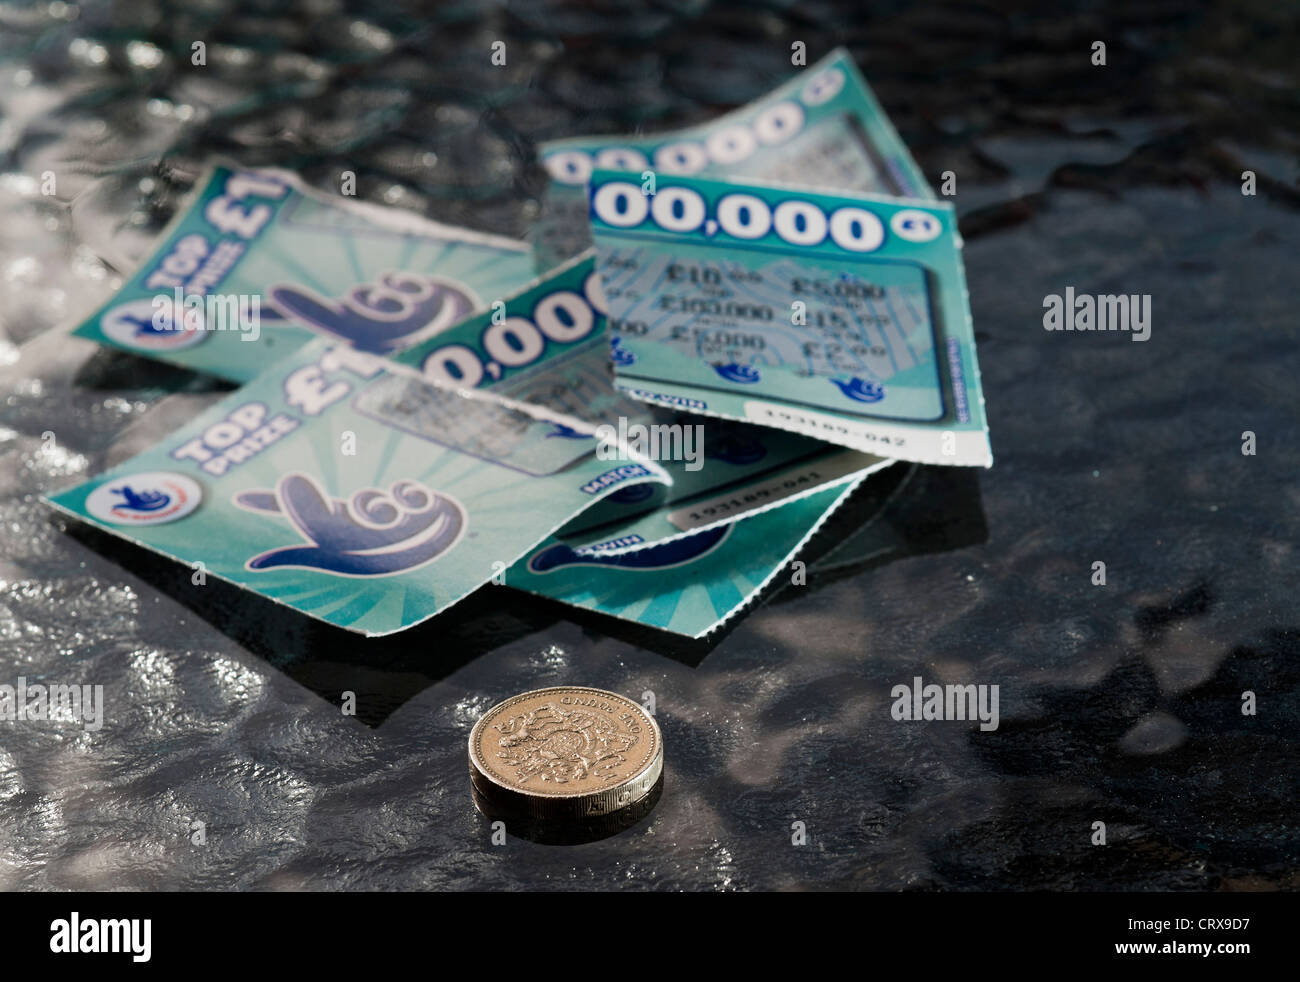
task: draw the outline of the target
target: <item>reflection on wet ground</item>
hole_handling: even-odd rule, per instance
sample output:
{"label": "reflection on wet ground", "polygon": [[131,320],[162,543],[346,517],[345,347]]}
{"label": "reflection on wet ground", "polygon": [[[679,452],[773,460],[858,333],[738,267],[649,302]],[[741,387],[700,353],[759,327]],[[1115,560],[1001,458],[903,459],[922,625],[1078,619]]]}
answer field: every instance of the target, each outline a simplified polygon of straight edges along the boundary
{"label": "reflection on wet ground", "polygon": [[[5,677],[104,684],[109,715],[102,731],[25,724],[0,731],[0,887],[411,887],[1296,889],[1299,848],[1292,815],[1300,779],[1298,578],[1296,253],[1300,243],[1294,11],[1261,3],[1170,6],[1153,0],[1065,13],[1006,4],[901,5],[866,16],[851,4],[544,4],[361,7],[316,1],[260,5],[255,16],[159,3],[0,5],[0,659]],[[493,232],[523,236],[537,215],[536,139],[698,122],[761,93],[785,76],[793,40],[813,54],[847,43],[933,183],[952,170],[997,465],[987,473],[900,466],[874,477],[808,547],[808,584],[777,584],[718,636],[692,644],[510,591],[486,589],[431,623],[391,638],[359,640],[212,581],[196,597],[186,568],[53,518],[37,498],[149,446],[229,390],[219,383],[66,338],[59,326],[103,297],[163,225],[209,155],[292,167],[323,188],[353,169],[361,197]],[[654,699],[667,750],[665,793],[648,818],[617,835],[563,848],[516,837],[494,848],[465,787],[465,738],[480,713],[515,690],[575,681]],[[1041,299],[1065,289],[1153,295],[1151,341],[1043,332]],[[1001,726],[894,721],[890,690],[914,679],[1001,686]],[[208,847],[196,851],[187,835],[192,821],[207,822]],[[486,53],[506,38],[509,65],[493,68]],[[195,40],[206,40],[206,71],[189,66]],[[1087,58],[1096,39],[1108,42],[1105,67]],[[357,717],[339,712],[343,692],[357,694]],[[805,823],[809,845],[790,845],[793,822]],[[1094,822],[1106,822],[1107,846],[1092,846]]]}

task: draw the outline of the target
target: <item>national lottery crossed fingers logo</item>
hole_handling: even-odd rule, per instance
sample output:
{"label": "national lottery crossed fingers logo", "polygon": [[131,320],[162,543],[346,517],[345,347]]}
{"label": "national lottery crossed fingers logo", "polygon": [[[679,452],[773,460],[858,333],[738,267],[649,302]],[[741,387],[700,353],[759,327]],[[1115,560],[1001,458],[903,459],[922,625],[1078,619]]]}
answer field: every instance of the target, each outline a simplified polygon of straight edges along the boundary
{"label": "national lottery crossed fingers logo", "polygon": [[149,471],[106,481],[91,493],[86,500],[86,508],[95,518],[118,525],[135,526],[158,525],[175,521],[191,514],[198,508],[203,498],[203,492],[197,481],[185,475],[172,472]]}
{"label": "national lottery crossed fingers logo", "polygon": [[[246,512],[282,516],[301,540],[260,552],[245,563],[249,571],[289,568],[309,569],[345,576],[390,576],[413,570],[436,559],[456,546],[468,528],[468,514],[459,501],[416,480],[395,481],[387,491],[371,488],[359,490],[345,499],[328,494],[317,479],[304,473],[284,474],[274,488],[235,491],[233,502]],[[140,472],[105,481],[87,497],[85,509],[94,517],[114,525],[147,526],[175,522],[194,513],[203,501],[203,491],[196,480],[176,472]]]}
{"label": "national lottery crossed fingers logo", "polygon": [[274,490],[259,489],[237,492],[234,499],[237,506],[253,512],[283,516],[304,541],[264,551],[248,561],[247,570],[293,567],[349,576],[387,576],[410,571],[435,560],[455,546],[469,527],[466,509],[454,497],[436,492],[421,482],[409,479],[394,482],[386,492],[372,487],[358,491],[346,499],[329,495],[311,475],[293,473],[282,476]]}

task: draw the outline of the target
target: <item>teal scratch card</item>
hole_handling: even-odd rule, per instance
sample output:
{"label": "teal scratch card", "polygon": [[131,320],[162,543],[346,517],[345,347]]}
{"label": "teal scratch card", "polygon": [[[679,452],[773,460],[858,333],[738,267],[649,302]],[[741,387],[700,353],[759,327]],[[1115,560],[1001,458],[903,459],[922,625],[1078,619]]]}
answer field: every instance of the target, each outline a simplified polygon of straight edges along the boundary
{"label": "teal scratch card", "polygon": [[557,539],[545,543],[506,572],[506,585],[586,609],[694,638],[704,637],[746,606],[786,566],[823,523],[861,482],[861,478],[847,485],[832,486],[775,510],[717,527],[663,545],[616,556],[581,555]]}
{"label": "teal scratch card", "polygon": [[[577,518],[557,534],[576,550],[610,553],[639,549],[790,501],[828,483],[841,483],[885,463],[880,457],[830,446],[815,439],[767,427],[680,413],[625,398],[614,387],[605,316],[606,302],[590,252],[549,272],[483,312],[389,359],[438,386],[472,390],[507,404],[540,408],[582,426],[581,431],[558,424],[548,431],[540,422],[514,444],[514,465],[534,468],[522,459],[532,452],[554,457],[554,444],[579,443],[587,431],[602,439],[600,453],[618,446],[638,446],[672,477],[671,487],[642,485],[619,490]],[[369,411],[376,400],[386,400],[404,384],[395,376],[384,388],[372,387],[360,411]],[[444,416],[428,425],[429,432],[454,433],[455,420]],[[421,385],[421,401],[431,401],[436,390]]]}
{"label": "teal scratch card", "polygon": [[[576,455],[571,444],[536,440],[535,428],[552,425],[505,406],[436,389],[426,401],[409,390],[424,384],[408,377],[397,378],[404,391],[396,398],[388,390],[393,378],[374,356],[318,340],[307,344],[158,445],[98,477],[48,498],[56,508],[186,564],[339,627],[370,636],[397,632],[446,609],[506,568],[585,508],[622,488],[669,478],[652,462],[613,462],[597,459],[590,438]],[[430,422],[455,417],[454,429]]]}
{"label": "teal scratch card", "polygon": [[992,461],[954,210],[946,203],[890,199],[861,194],[826,194],[781,186],[733,183],[690,177],[659,177],[650,195],[637,174],[597,169],[590,178],[590,215],[611,326],[618,388],[633,398],[696,412],[783,428],[863,451],[925,463],[990,466]]}
{"label": "teal scratch card", "polygon": [[208,170],[195,187],[190,204],[169,224],[153,254],[109,301],[83,321],[73,333],[106,345],[240,382],[252,380],[266,365],[319,336],[375,354],[390,354],[448,327],[532,276],[532,257],[524,243],[441,225],[410,215],[323,194],[307,187],[289,172],[219,165]]}
{"label": "teal scratch card", "polygon": [[547,213],[533,236],[541,268],[583,249],[588,241],[586,198],[582,192],[594,171],[602,168],[640,173],[649,169],[661,176],[706,176],[730,179],[754,179],[828,189],[841,189],[915,198],[934,198],[933,192],[847,51],[840,47],[761,99],[701,126],[649,136],[580,137],[543,143],[539,155],[553,182],[547,196]]}

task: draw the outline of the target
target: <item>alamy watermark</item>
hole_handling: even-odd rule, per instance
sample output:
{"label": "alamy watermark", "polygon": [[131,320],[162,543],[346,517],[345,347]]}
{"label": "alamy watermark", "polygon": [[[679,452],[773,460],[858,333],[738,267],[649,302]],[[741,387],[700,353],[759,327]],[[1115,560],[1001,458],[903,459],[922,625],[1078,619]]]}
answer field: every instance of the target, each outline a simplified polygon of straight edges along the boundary
{"label": "alamy watermark", "polygon": [[28,683],[24,677],[19,677],[16,685],[0,684],[0,722],[79,722],[83,729],[92,732],[100,730],[103,724],[104,698],[103,685],[52,684]]}
{"label": "alamy watermark", "polygon": [[54,919],[50,925],[51,937],[49,945],[51,953],[119,953],[131,955],[133,962],[144,963],[151,960],[152,919],[129,918],[81,918],[79,911],[73,911],[68,918]]}
{"label": "alamy watermark", "polygon": [[596,436],[601,442],[597,449],[597,458],[603,460],[631,459],[633,455],[656,461],[671,460],[686,461],[685,470],[693,472],[701,469],[703,465],[704,426],[700,424],[653,424],[629,423],[627,416],[619,417],[617,428],[612,424],[602,424],[596,428]]}
{"label": "alamy watermark", "polygon": [[979,720],[981,732],[997,730],[999,723],[999,684],[924,684],[921,676],[915,676],[911,685],[898,683],[891,690],[892,699],[891,716],[898,721]]}
{"label": "alamy watermark", "polygon": [[155,295],[152,301],[153,312],[149,326],[155,332],[183,331],[218,332],[238,332],[242,334],[241,340],[256,341],[260,338],[261,318],[261,296],[242,294],[211,294],[187,293],[177,285],[171,295],[163,293]]}
{"label": "alamy watermark", "polygon": [[1043,301],[1043,327],[1049,331],[1131,331],[1131,341],[1147,341],[1151,332],[1151,295],[1107,295],[1077,294],[1072,287],[1067,287],[1063,296],[1058,294],[1048,294]]}

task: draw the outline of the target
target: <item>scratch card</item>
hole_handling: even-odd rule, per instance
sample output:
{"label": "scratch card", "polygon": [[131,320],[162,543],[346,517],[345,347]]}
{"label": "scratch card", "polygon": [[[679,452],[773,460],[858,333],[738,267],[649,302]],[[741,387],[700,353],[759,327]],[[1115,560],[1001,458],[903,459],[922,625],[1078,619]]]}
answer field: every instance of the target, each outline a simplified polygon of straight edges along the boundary
{"label": "scratch card", "polygon": [[409,406],[390,406],[390,375],[377,357],[317,340],[306,345],[157,446],[89,481],[50,497],[55,508],[326,622],[367,635],[392,634],[446,609],[487,581],[587,507],[619,489],[668,479],[660,467],[649,461],[612,462],[596,458],[591,437],[577,455],[572,444],[533,440],[529,425],[549,426],[494,403],[439,391],[436,414],[458,417],[454,432],[431,432],[429,410],[407,389],[417,381],[400,377]]}
{"label": "scratch card", "polygon": [[556,539],[539,546],[506,573],[507,585],[592,611],[695,638],[708,634],[746,606],[776,576],[780,574],[822,524],[861,483],[861,477],[850,484],[832,486],[780,508],[694,534],[660,546],[615,556],[581,555]]}
{"label": "scratch card", "polygon": [[650,189],[632,173],[597,170],[590,179],[591,220],[615,348],[617,387],[633,398],[700,413],[780,427],[873,454],[935,464],[992,465],[958,234],[951,205],[856,194],[825,194],[780,186],[732,183],[688,177],[663,177]]}
{"label": "scratch card", "polygon": [[585,188],[595,170],[653,171],[660,176],[701,176],[786,182],[811,187],[860,191],[915,198],[933,198],[933,193],[847,51],[841,47],[761,99],[701,126],[649,136],[580,137],[543,143],[540,157],[553,182],[547,196],[547,212],[533,237],[541,269],[582,250],[589,242]]}
{"label": "scratch card", "polygon": [[526,245],[315,192],[287,171],[213,166],[199,181],[188,205],[169,225],[155,251],[109,302],[85,319],[73,333],[100,343],[239,382],[249,381],[270,363],[319,336],[378,355],[395,352],[456,323],[532,276],[532,259]]}
{"label": "scratch card", "polygon": [[[577,518],[557,534],[578,551],[599,550],[607,554],[643,548],[793,500],[829,483],[842,483],[885,464],[880,457],[836,447],[810,437],[735,421],[688,414],[626,398],[614,387],[605,313],[607,307],[592,255],[586,254],[549,272],[486,311],[390,359],[439,386],[469,389],[510,405],[536,407],[573,422],[575,426],[536,424],[514,444],[520,456],[536,451],[554,457],[553,445],[594,433],[602,438],[598,454],[629,446],[659,463],[672,478],[672,484],[623,488]],[[418,385],[422,401],[433,399],[436,390]],[[454,421],[438,422],[436,430],[455,432]],[[387,389],[371,387],[371,398],[386,396]],[[388,386],[404,384],[395,376]]]}

